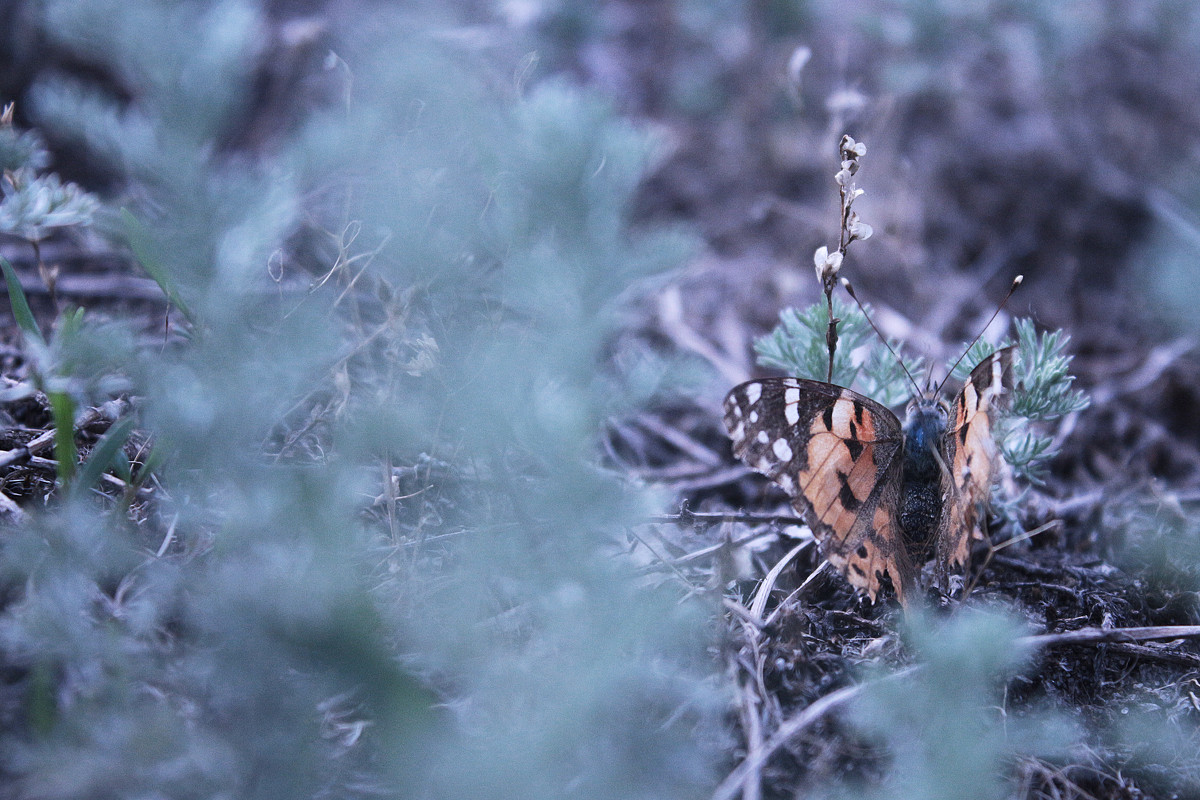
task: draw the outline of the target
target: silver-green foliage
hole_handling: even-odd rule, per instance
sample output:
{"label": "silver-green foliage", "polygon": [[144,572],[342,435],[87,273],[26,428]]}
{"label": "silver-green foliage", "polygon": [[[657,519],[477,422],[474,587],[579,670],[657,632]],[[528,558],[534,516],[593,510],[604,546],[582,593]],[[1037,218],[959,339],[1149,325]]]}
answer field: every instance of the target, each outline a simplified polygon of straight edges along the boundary
{"label": "silver-green foliage", "polygon": [[40,136],[36,131],[20,130],[11,121],[13,106],[8,104],[0,115],[0,172],[11,171],[25,168],[37,171],[43,170],[49,165],[50,157]]}
{"label": "silver-green foliage", "polygon": [[75,184],[62,181],[57,174],[37,175],[30,167],[6,173],[0,184],[0,232],[36,242],[46,238],[55,230],[90,225],[98,208],[97,200]]}
{"label": "silver-green foliage", "polygon": [[0,233],[18,237],[36,243],[58,230],[91,224],[99,207],[97,199],[73,183],[65,182],[55,173],[42,174],[49,163],[49,154],[37,132],[17,130],[12,121],[13,107],[10,103],[0,113]]}
{"label": "silver-green foliage", "polygon": [[[1053,438],[1039,430],[1038,426],[1087,407],[1088,399],[1083,392],[1073,387],[1074,378],[1069,372],[1071,357],[1064,352],[1070,338],[1060,331],[1038,333],[1031,320],[1021,319],[1016,322],[1017,340],[994,344],[978,339],[957,363],[947,365],[956,380],[964,380],[976,365],[997,349],[1015,344],[1018,348],[1014,364],[1014,389],[1012,401],[997,423],[995,432],[1003,457],[1021,477],[1035,482],[1041,479],[1045,462],[1055,454]],[[833,383],[855,389],[891,408],[911,397],[914,388],[909,378],[923,373],[921,360],[904,358],[904,367],[872,331],[861,311],[835,298],[834,313],[839,319],[839,342],[834,361]],[[756,341],[755,348],[762,366],[777,368],[806,379],[825,380],[829,357],[825,341],[827,306],[819,302],[803,310],[785,309],[780,316],[780,324],[771,332]]]}
{"label": "silver-green foliage", "polygon": [[873,742],[884,745],[892,761],[879,785],[855,788],[844,796],[869,798],[902,797],[912,800],[978,800],[1016,796],[1018,782],[1012,778],[1014,761],[1023,758],[1061,758],[1078,734],[1064,718],[1044,713],[1006,714],[1004,686],[1026,667],[1030,655],[1018,644],[1019,625],[1008,616],[978,610],[940,621],[919,613],[909,617],[905,639],[918,662],[908,673],[873,675],[849,716],[856,728]]}
{"label": "silver-green foliage", "polygon": [[[598,367],[616,310],[634,282],[677,263],[688,241],[671,231],[630,232],[624,209],[652,151],[650,140],[565,84],[504,88],[487,57],[413,15],[372,7],[368,16],[342,20],[332,46],[345,102],[317,110],[269,157],[232,159],[215,145],[250,103],[250,75],[267,22],[253,2],[86,2],[46,3],[44,28],[63,44],[115,69],[138,98],[132,105],[89,85],[55,79],[36,92],[38,116],[140,186],[138,251],[189,312],[190,337],[183,345],[130,352],[122,370],[142,402],[141,423],[172,456],[160,471],[163,525],[181,545],[161,546],[81,497],[5,536],[0,566],[11,599],[0,614],[0,651],[28,675],[30,727],[1,735],[0,770],[24,794],[47,798],[167,795],[181,797],[694,797],[710,781],[720,729],[701,605],[642,585],[616,555],[625,526],[655,500],[593,467],[593,441],[615,385]],[[370,294],[329,286],[280,302],[273,255],[302,224],[301,208],[333,237]],[[306,413],[328,401],[332,430],[320,459],[291,465],[264,457],[263,446],[298,407]],[[385,535],[370,514],[382,463],[412,466],[418,491],[397,501],[394,527]]]}
{"label": "silver-green foliage", "polygon": [[[913,387],[905,373],[916,376],[923,373],[923,364],[920,358],[905,358],[903,365],[880,342],[860,309],[835,296],[833,311],[838,321],[838,342],[833,365],[833,383],[854,389],[889,407],[894,407],[912,396]],[[755,349],[763,366],[781,369],[800,378],[823,381],[828,377],[828,350],[825,339],[828,322],[828,307],[819,301],[803,310],[788,308],[781,312],[779,325],[770,333],[756,340]]]}
{"label": "silver-green foliage", "polygon": [[995,346],[981,340],[973,344],[954,371],[955,378],[965,379],[972,367],[1000,347],[1018,346],[1014,364],[1014,391],[1011,403],[998,422],[995,433],[1002,455],[1018,475],[1033,482],[1040,482],[1043,478],[1045,462],[1055,454],[1053,437],[1039,430],[1045,424],[1086,408],[1089,402],[1087,396],[1080,390],[1073,388],[1074,378],[1069,371],[1072,356],[1064,353],[1070,337],[1061,331],[1038,332],[1030,319],[1019,319],[1015,322],[1017,341],[1007,340]]}

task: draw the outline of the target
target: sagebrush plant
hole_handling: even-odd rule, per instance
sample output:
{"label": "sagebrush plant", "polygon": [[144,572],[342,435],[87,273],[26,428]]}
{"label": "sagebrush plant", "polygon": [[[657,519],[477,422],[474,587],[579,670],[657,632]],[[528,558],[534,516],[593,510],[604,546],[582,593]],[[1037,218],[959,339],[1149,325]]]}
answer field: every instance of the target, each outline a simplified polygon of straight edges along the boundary
{"label": "sagebrush plant", "polygon": [[918,662],[901,675],[873,669],[870,680],[848,717],[854,728],[872,743],[885,745],[892,758],[881,781],[873,787],[855,786],[845,796],[918,800],[979,800],[1022,796],[1012,765],[1021,758],[1061,759],[1080,734],[1067,718],[1047,712],[1005,715],[1006,684],[1031,667],[1034,660],[1017,642],[1024,626],[1015,619],[995,611],[975,610],[948,619],[937,619],[919,612],[907,617],[902,636]]}
{"label": "sagebrush plant", "polygon": [[[865,192],[854,183],[861,157],[867,152],[864,144],[844,135],[839,148],[841,167],[835,177],[841,199],[839,248],[831,252],[825,245],[815,251],[816,273],[827,299],[800,310],[788,308],[780,312],[780,324],[753,343],[761,365],[811,380],[825,380],[857,391],[891,408],[913,397],[912,377],[924,373],[923,359],[904,356],[900,342],[884,342],[868,320],[869,306],[852,305],[832,295],[836,278],[841,269],[848,244],[871,236],[873,230],[852,211],[852,202]],[[1013,396],[993,426],[1002,457],[1019,477],[1034,483],[1041,482],[1045,463],[1055,454],[1053,437],[1040,431],[1038,426],[1087,407],[1088,398],[1073,386],[1074,379],[1069,372],[1071,356],[1064,353],[1070,338],[1060,331],[1037,332],[1031,320],[1018,319],[1015,324],[1018,339],[992,343],[980,337],[969,346],[962,358],[949,361],[944,370],[957,380],[965,380],[973,368],[998,349],[1016,344]],[[849,293],[854,294],[849,283],[842,279]]]}
{"label": "sagebrush plant", "polygon": [[61,179],[56,173],[45,171],[50,161],[49,154],[37,132],[17,130],[13,121],[15,105],[9,102],[0,112],[0,233],[24,239],[36,248],[39,242],[56,232],[68,229],[85,227],[93,223],[100,208],[98,199],[75,184]]}
{"label": "sagebrush plant", "polygon": [[[233,154],[218,146],[253,103],[255,66],[269,22],[264,7],[242,0],[188,3],[87,0],[40,5],[42,28],[59,46],[117,74],[127,95],[77,79],[50,76],[33,91],[34,117],[122,175],[129,185],[127,231],[134,251],[182,311],[188,336],[129,351],[115,371],[137,402],[137,424],[166,451],[150,520],[132,527],[117,507],[85,494],[63,498],[6,535],[0,549],[0,655],[27,688],[26,724],[0,731],[0,775],[20,796],[339,797],[692,797],[709,783],[722,733],[703,603],[644,587],[618,555],[625,526],[659,501],[596,467],[594,445],[603,412],[633,400],[599,363],[622,301],[640,281],[678,264],[692,242],[674,230],[629,228],[626,207],[655,150],[651,137],[618,120],[606,104],[552,80],[500,88],[512,70],[430,23],[419,9],[351,12],[331,34],[329,71],[339,102],[319,105],[268,154]],[[312,232],[312,252],[287,247]]]}
{"label": "sagebrush plant", "polygon": [[0,172],[13,172],[24,169],[39,172],[45,169],[50,163],[50,155],[40,135],[35,131],[17,129],[14,123],[15,104],[10,102],[0,107]]}
{"label": "sagebrush plant", "polygon": [[[1018,350],[1014,362],[1014,390],[1011,403],[998,417],[995,433],[1003,457],[1019,477],[1040,483],[1046,462],[1055,455],[1053,436],[1040,430],[1044,424],[1088,407],[1087,395],[1073,387],[1074,378],[1069,372],[1071,356],[1064,352],[1070,338],[1061,331],[1038,332],[1030,319],[1015,320],[1017,339],[991,343],[981,340],[973,344],[959,363],[949,362],[943,367],[961,381],[994,350],[1015,344]],[[839,346],[833,362],[833,383],[852,388],[892,409],[912,397],[914,389],[907,376],[925,372],[922,358],[906,356],[900,343],[891,341],[891,350],[877,337],[859,308],[835,297],[833,307],[838,323]],[[828,359],[826,348],[827,306],[821,301],[801,310],[790,308],[781,311],[779,326],[754,342],[761,366],[783,370],[797,377],[825,381]]]}
{"label": "sagebrush plant", "polygon": [[[0,256],[10,308],[22,336],[22,347],[26,363],[25,378],[0,390],[0,401],[11,402],[43,394],[52,412],[57,436],[55,445],[58,477],[65,491],[72,489],[76,455],[73,438],[66,433],[73,430],[77,409],[101,403],[127,388],[127,383],[114,368],[129,352],[126,330],[88,317],[82,308],[66,307],[51,324],[48,338],[32,312],[14,267]],[[15,106],[9,102],[0,112],[0,234],[25,240],[32,246],[43,279],[54,297],[54,272],[46,270],[40,256],[40,242],[53,234],[92,226],[100,208],[98,198],[47,170],[51,157],[37,131],[19,131],[13,121]],[[114,455],[107,451],[124,443],[116,434],[106,440],[104,469]]]}
{"label": "sagebrush plant", "polygon": [[[832,302],[838,333],[838,346],[833,360],[832,383],[855,389],[889,407],[894,407],[911,397],[913,389],[905,373],[916,375],[924,373],[924,363],[921,358],[902,355],[903,365],[880,342],[863,313],[858,307],[835,295]],[[779,325],[753,343],[761,366],[782,370],[801,378],[824,381],[828,372],[828,353],[825,339],[828,326],[828,304],[817,302],[802,310],[788,308],[781,311]]]}

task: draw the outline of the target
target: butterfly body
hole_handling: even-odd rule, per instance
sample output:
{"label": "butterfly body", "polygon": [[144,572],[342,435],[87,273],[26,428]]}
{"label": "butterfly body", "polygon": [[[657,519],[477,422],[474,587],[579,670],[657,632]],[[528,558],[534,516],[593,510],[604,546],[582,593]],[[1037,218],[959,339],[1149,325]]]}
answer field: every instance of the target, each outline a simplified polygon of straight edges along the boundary
{"label": "butterfly body", "polygon": [[940,522],[942,506],[942,474],[936,451],[944,436],[949,412],[945,404],[929,397],[923,397],[911,404],[903,428],[903,465],[899,519],[911,555],[917,556],[930,541]]}
{"label": "butterfly body", "polygon": [[772,378],[750,381],[732,389],[725,401],[725,421],[737,457],[781,486],[805,518],[827,559],[859,590],[874,600],[883,586],[889,583],[902,601],[917,584],[921,566],[933,555],[941,583],[968,564],[971,540],[980,538],[979,507],[987,501],[996,453],[989,413],[1005,400],[1011,386],[1012,347],[990,354],[973,371],[951,404],[925,394],[911,401],[904,425],[888,408],[854,391],[825,382],[788,378]]}

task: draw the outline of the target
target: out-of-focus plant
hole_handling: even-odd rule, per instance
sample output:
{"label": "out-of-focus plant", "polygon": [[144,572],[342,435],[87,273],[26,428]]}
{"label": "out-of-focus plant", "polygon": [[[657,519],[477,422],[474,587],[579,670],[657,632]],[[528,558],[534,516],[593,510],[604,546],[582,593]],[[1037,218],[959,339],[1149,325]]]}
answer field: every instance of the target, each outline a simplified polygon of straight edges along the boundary
{"label": "out-of-focus plant", "polygon": [[[125,365],[146,428],[171,455],[161,469],[156,523],[132,531],[117,517],[99,520],[74,501],[20,529],[0,547],[0,572],[11,599],[0,615],[0,654],[26,677],[28,727],[5,733],[0,772],[25,794],[48,798],[163,793],[181,796],[679,797],[693,796],[709,782],[721,733],[701,604],[642,586],[616,555],[625,524],[654,503],[653,495],[619,484],[595,466],[594,442],[603,413],[623,403],[600,359],[620,305],[639,281],[676,264],[691,242],[673,231],[631,229],[625,208],[654,150],[652,140],[564,84],[504,86],[486,57],[413,11],[352,12],[331,34],[328,74],[343,102],[321,105],[271,154],[230,154],[216,145],[249,108],[267,17],[251,2],[147,3],[89,0],[44,4],[44,28],[62,45],[114,70],[134,102],[87,83],[56,77],[35,90],[35,115],[139,187],[129,205],[137,252],[194,323],[186,344],[140,353]],[[309,223],[313,250],[290,248]]]}
{"label": "out-of-focus plant", "polygon": [[49,165],[50,157],[40,136],[34,131],[22,131],[17,129],[12,121],[16,105],[8,102],[0,112],[0,172],[10,172],[22,169],[28,169],[37,172],[43,170]]}
{"label": "out-of-focus plant", "polygon": [[41,174],[50,159],[38,135],[28,132],[18,132],[13,123],[14,104],[9,103],[0,114],[0,233],[20,238],[28,242],[34,250],[39,271],[56,303],[56,271],[46,267],[41,258],[40,243],[54,233],[62,230],[85,227],[93,224],[100,206],[96,198],[75,184],[63,181],[56,173]]}
{"label": "out-of-focus plant", "polygon": [[1063,717],[1031,713],[1019,718],[1006,715],[1003,700],[1006,683],[1022,671],[1029,656],[1016,642],[1020,629],[1012,620],[998,614],[977,612],[938,622],[919,615],[910,616],[906,638],[918,662],[910,674],[874,677],[855,706],[850,719],[872,740],[883,744],[892,760],[887,774],[878,787],[856,787],[856,797],[903,797],[915,800],[971,800],[1012,796],[1015,780],[1004,778],[1018,757],[1062,758],[1077,734]]}
{"label": "out-of-focus plant", "polygon": [[3,197],[0,201],[0,231],[33,242],[39,242],[58,229],[78,227],[90,224],[97,208],[97,200],[75,184],[64,182],[56,174],[38,175],[30,168],[22,168],[5,173],[0,185]]}
{"label": "out-of-focus plant", "polygon": [[[54,423],[56,470],[64,489],[73,490],[77,455],[74,437],[77,411],[82,406],[105,403],[130,388],[120,366],[131,351],[131,341],[124,327],[88,319],[82,308],[71,308],[60,314],[48,339],[43,335],[14,269],[6,259],[0,256],[0,268],[3,272],[10,306],[22,336],[22,349],[25,359],[25,378],[0,390],[0,402],[14,402],[43,392]],[[92,468],[85,470],[86,486],[94,486],[93,474],[97,466],[108,467],[118,453],[107,451],[124,443],[114,432],[100,461],[90,462]],[[119,404],[104,406],[109,415],[116,415],[121,409]]]}

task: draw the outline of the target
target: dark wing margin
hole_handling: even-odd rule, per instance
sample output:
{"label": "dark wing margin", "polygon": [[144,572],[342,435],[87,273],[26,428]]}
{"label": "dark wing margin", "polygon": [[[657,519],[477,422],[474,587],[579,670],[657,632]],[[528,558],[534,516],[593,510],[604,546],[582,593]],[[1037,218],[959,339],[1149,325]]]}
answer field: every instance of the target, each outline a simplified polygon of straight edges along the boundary
{"label": "dark wing margin", "polygon": [[857,590],[875,600],[886,576],[903,603],[905,590],[914,585],[916,574],[903,543],[897,515],[900,497],[903,437],[900,423],[890,411],[874,401],[849,390],[826,383],[788,378],[772,378],[749,381],[734,388],[724,400],[725,424],[732,438],[734,455],[781,486],[808,523],[827,558]]}
{"label": "dark wing margin", "polygon": [[989,497],[995,471],[997,448],[992,430],[994,415],[1011,401],[1013,383],[1012,366],[1016,348],[1008,347],[991,354],[974,368],[952,406],[949,424],[943,439],[942,455],[950,473],[944,477],[944,507],[936,545],[936,561],[939,580],[945,589],[948,574],[961,572],[969,562],[971,543],[983,538],[980,521]]}

